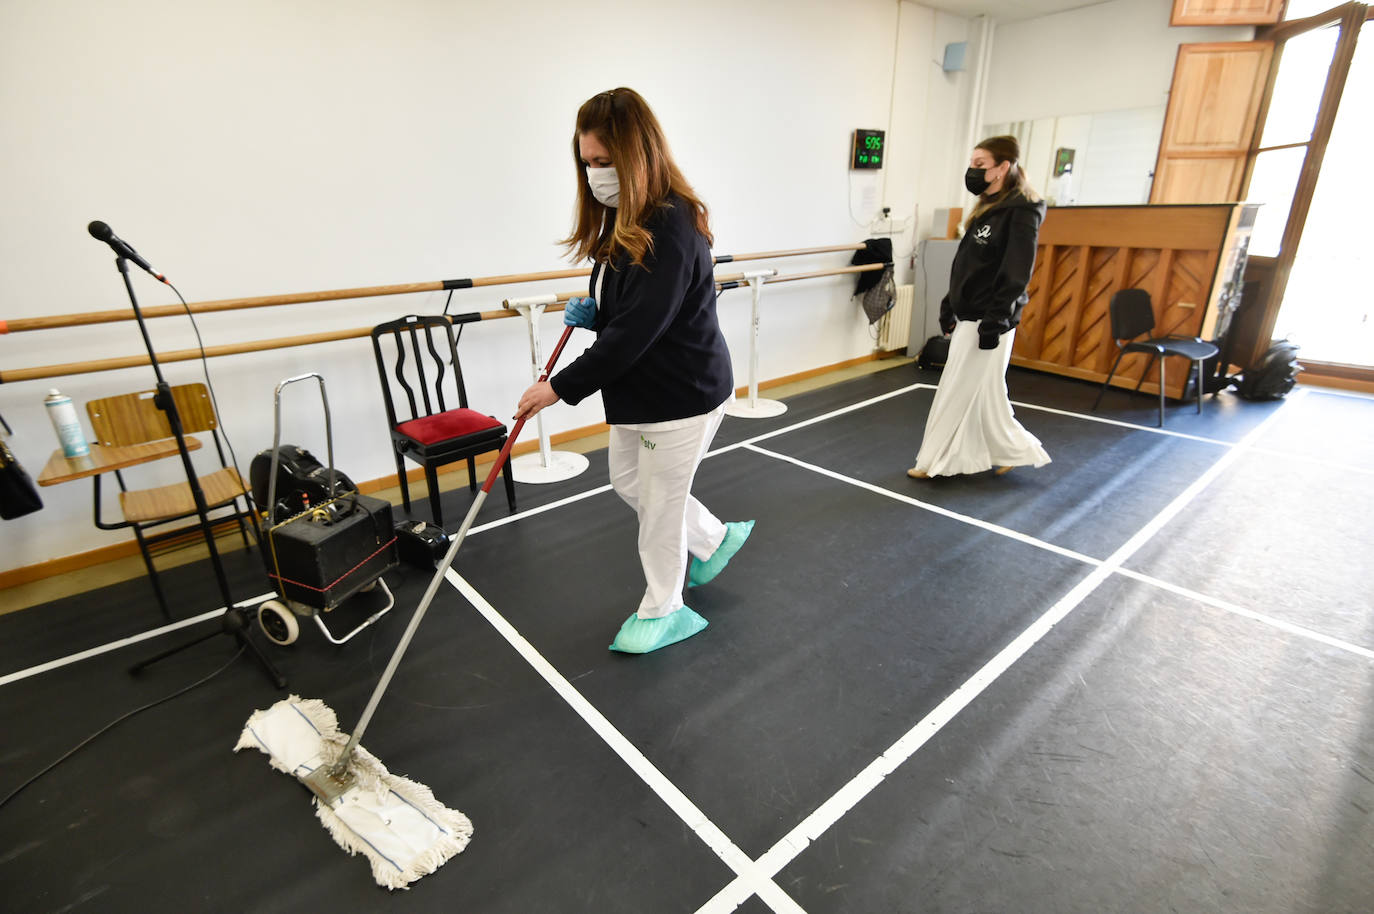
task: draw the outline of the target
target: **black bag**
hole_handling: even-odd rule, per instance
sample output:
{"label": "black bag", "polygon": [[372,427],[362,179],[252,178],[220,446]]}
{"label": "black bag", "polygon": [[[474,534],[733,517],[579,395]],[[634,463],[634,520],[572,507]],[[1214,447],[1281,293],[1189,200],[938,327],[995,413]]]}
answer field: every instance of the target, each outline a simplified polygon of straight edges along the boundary
{"label": "black bag", "polygon": [[1303,370],[1297,361],[1298,345],[1286,340],[1274,342],[1254,365],[1246,368],[1236,386],[1238,395],[1248,400],[1269,400],[1282,398],[1295,386],[1297,373]]}
{"label": "black bag", "polygon": [[398,558],[409,565],[433,571],[447,552],[451,541],[444,529],[432,523],[411,521],[407,520],[397,523],[394,528],[396,536]]}
{"label": "black bag", "polygon": [[917,367],[923,369],[942,369],[948,359],[950,342],[950,338],[945,336],[933,336],[926,341],[917,359]]}
{"label": "black bag", "polygon": [[856,251],[851,259],[851,265],[866,265],[880,263],[885,265],[884,270],[859,273],[854,296],[862,296],[862,306],[870,324],[876,323],[895,305],[896,287],[893,270],[892,253],[892,242],[890,238],[866,239],[863,249]]}
{"label": "black bag", "polygon": [[0,424],[4,430],[0,435],[0,519],[12,519],[41,510],[43,504],[33,480],[19,463],[5,443],[5,439],[11,432],[9,426],[0,417]]}
{"label": "black bag", "polygon": [[[278,520],[298,514],[313,505],[320,505],[330,499],[330,471],[309,452],[295,445],[284,444],[279,447],[279,461],[276,486],[277,509],[269,516]],[[256,455],[250,464],[250,480],[253,499],[262,510],[267,510],[272,458],[270,447]],[[341,471],[335,470],[334,496],[356,491],[356,485]]]}

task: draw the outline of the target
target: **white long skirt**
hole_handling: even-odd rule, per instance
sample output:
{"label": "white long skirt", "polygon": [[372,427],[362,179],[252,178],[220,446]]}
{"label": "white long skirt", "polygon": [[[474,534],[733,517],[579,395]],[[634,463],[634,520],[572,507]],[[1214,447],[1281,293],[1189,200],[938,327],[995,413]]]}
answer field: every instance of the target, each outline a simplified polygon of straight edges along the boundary
{"label": "white long skirt", "polygon": [[999,466],[1043,466],[1051,461],[1040,441],[1015,420],[1005,381],[1015,330],[1001,335],[995,350],[979,350],[978,321],[958,321],[950,342],[949,354],[929,414],[914,468],[932,476],[978,473]]}

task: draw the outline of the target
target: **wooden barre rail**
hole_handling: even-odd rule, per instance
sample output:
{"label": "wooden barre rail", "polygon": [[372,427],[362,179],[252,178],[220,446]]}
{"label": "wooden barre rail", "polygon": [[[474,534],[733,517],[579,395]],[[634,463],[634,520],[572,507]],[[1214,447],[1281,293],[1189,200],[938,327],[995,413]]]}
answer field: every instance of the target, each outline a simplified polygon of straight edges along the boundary
{"label": "wooden barre rail", "polygon": [[[147,354],[0,371],[0,384],[112,370],[150,364]],[[288,348],[371,336],[372,327],[367,327],[280,338],[204,347],[203,356],[211,357]],[[849,274],[883,269],[885,264],[871,264],[796,274],[768,277],[767,284],[836,275]],[[521,313],[511,308],[451,315],[458,323],[519,317]],[[198,348],[158,353],[159,363],[193,360],[202,357],[202,350]],[[716,277],[716,285],[722,288],[731,288],[747,284],[742,273]],[[563,304],[570,296],[587,294],[585,290],[568,293],[559,293],[557,303],[547,306],[545,314],[563,310]]]}
{"label": "wooden barre rail", "polygon": [[[876,271],[885,269],[887,265],[882,263],[868,264],[795,274],[781,275],[767,278],[765,283],[770,285],[776,283],[794,281],[833,275],[840,275]],[[733,282],[732,278],[723,277],[717,280],[719,284],[728,280]],[[743,280],[743,273],[739,278]],[[741,281],[741,285],[747,284]]]}
{"label": "wooden barre rail", "polygon": [[[413,293],[453,290],[586,276],[590,275],[590,268],[503,275],[463,279],[401,284],[197,302],[187,304],[161,305],[140,308],[145,318],[182,315],[188,310],[196,314],[253,308]],[[135,316],[131,308],[7,320],[0,320],[0,334],[133,320]],[[720,263],[860,250],[863,244],[833,246],[717,256],[713,262]]]}

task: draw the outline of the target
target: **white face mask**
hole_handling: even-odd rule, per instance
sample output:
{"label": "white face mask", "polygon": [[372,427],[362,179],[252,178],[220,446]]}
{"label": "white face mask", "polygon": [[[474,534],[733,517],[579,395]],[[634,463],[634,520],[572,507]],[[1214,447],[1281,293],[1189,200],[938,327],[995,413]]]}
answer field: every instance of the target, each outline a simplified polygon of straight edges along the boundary
{"label": "white face mask", "polygon": [[586,172],[589,185],[593,195],[599,202],[608,207],[616,207],[618,203],[620,187],[617,173],[615,167],[595,168],[588,165]]}

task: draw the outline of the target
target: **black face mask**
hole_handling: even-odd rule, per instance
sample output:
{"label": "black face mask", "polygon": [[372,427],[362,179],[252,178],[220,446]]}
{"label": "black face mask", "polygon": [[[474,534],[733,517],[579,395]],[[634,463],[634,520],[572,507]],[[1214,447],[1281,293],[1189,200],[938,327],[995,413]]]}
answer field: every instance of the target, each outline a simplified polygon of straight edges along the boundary
{"label": "black face mask", "polygon": [[981,195],[989,188],[990,184],[986,179],[986,169],[980,168],[968,168],[964,177],[964,183],[967,190],[972,194],[977,195]]}

